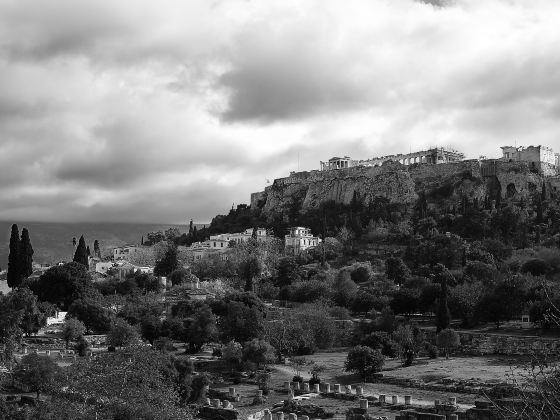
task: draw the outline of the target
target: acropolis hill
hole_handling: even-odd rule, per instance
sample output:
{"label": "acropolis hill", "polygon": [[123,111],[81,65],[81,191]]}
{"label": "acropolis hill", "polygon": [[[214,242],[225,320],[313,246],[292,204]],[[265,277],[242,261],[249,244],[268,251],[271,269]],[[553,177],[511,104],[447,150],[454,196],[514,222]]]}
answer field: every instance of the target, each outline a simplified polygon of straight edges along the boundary
{"label": "acropolis hill", "polygon": [[[349,157],[332,159],[327,163],[321,162],[321,170],[294,172],[287,177],[277,179],[263,191],[251,194],[251,208],[261,208],[267,217],[287,213],[295,207],[302,211],[317,209],[321,203],[331,201],[349,205],[355,196],[367,205],[382,197],[392,203],[402,205],[404,213],[413,206],[422,194],[430,207],[448,208],[459,205],[465,200],[482,203],[506,199],[517,200],[526,199],[533,194],[542,193],[544,185],[545,194],[560,194],[560,179],[558,175],[558,155],[548,148],[542,146],[519,148],[506,146],[502,148],[504,157],[497,159],[480,159],[462,160],[463,155],[455,151],[446,155],[445,149],[433,149],[423,152],[369,159],[365,161],[353,161]],[[438,150],[448,157],[438,160]]]}

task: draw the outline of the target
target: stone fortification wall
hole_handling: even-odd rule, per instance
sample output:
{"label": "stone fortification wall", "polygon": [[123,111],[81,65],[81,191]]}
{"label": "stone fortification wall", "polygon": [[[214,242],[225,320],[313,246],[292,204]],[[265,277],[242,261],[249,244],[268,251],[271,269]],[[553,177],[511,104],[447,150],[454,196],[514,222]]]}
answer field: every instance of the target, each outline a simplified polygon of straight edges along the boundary
{"label": "stone fortification wall", "polygon": [[385,197],[389,202],[411,207],[416,203],[420,195],[425,196],[429,205],[445,207],[455,206],[465,199],[482,203],[488,197],[494,200],[499,193],[502,198],[527,199],[536,192],[540,192],[545,179],[541,171],[533,167],[527,162],[508,162],[501,160],[484,161],[466,160],[458,162],[434,165],[424,164],[403,165],[397,162],[386,162],[382,166],[374,167],[359,166],[329,171],[314,171],[294,173],[288,177],[277,179],[263,192],[251,195],[251,206],[262,208],[264,213],[268,215],[287,213],[295,208],[301,211],[317,208],[320,204],[328,201],[349,204],[355,195],[367,205],[379,197]]}

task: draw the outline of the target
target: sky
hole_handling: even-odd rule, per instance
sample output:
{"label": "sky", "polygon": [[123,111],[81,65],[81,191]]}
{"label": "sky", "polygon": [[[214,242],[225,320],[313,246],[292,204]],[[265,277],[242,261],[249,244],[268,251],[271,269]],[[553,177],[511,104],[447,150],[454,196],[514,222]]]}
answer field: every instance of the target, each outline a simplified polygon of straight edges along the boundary
{"label": "sky", "polygon": [[560,2],[551,0],[227,0],[163,0],[157,1],[115,0],[0,0],[0,220],[72,222],[88,221],[184,223],[191,219],[202,223],[240,203],[248,203],[252,192],[263,190],[269,180],[289,175],[290,171],[319,169],[319,161],[341,154],[359,159],[445,146],[463,151],[468,158],[500,157],[502,145],[547,145],[559,151],[560,113]]}

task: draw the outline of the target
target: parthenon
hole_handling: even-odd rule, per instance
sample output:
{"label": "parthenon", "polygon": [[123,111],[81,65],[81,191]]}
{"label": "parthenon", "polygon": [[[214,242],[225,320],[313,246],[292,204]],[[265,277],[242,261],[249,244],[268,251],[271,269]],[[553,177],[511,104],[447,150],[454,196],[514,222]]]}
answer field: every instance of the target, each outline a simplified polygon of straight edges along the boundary
{"label": "parthenon", "polygon": [[326,162],[320,161],[320,169],[324,170],[341,169],[358,166],[380,166],[385,162],[391,161],[398,162],[404,165],[408,165],[417,163],[434,164],[457,162],[464,159],[464,154],[455,150],[441,147],[437,147],[426,150],[405,154],[390,155],[363,160],[352,160],[349,156],[339,157],[333,157]]}

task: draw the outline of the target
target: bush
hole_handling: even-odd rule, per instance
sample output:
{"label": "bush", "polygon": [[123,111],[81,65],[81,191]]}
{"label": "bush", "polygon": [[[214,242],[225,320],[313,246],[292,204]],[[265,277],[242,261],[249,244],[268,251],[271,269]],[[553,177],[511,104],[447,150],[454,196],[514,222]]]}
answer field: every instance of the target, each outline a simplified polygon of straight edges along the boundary
{"label": "bush", "polygon": [[312,387],[316,384],[320,384],[321,383],[321,379],[317,377],[317,378],[312,377],[309,381],[310,387]]}
{"label": "bush", "polygon": [[449,355],[449,350],[459,346],[460,340],[458,333],[452,329],[448,328],[441,331],[437,336],[437,343],[439,347],[444,348],[445,353],[447,359]]}
{"label": "bush", "polygon": [[298,375],[294,375],[292,378],[292,382],[298,382],[303,383],[304,381],[303,377]]}
{"label": "bush", "polygon": [[523,273],[530,273],[534,276],[539,276],[547,274],[550,270],[550,267],[548,263],[541,259],[536,258],[526,261],[521,267],[520,271]]}
{"label": "bush", "polygon": [[364,381],[373,374],[381,370],[384,363],[384,357],[379,350],[375,350],[366,346],[356,346],[349,351],[345,364],[345,370],[355,372],[361,375]]}
{"label": "bush", "polygon": [[439,354],[439,352],[438,347],[430,343],[426,343],[425,348],[427,354],[430,359],[434,359],[438,358]]}

